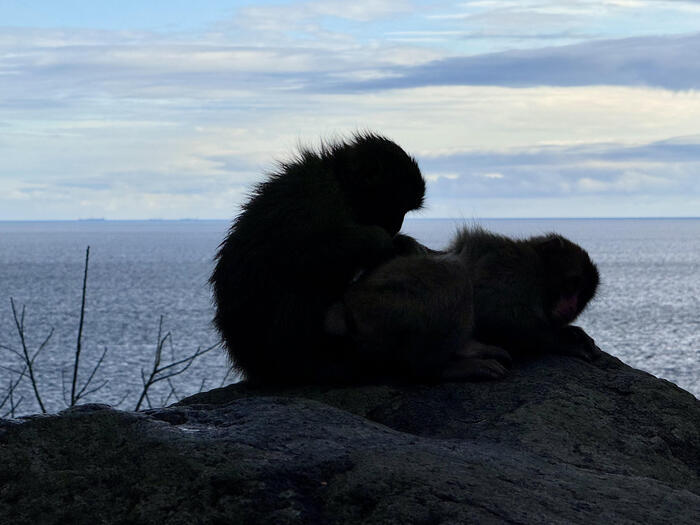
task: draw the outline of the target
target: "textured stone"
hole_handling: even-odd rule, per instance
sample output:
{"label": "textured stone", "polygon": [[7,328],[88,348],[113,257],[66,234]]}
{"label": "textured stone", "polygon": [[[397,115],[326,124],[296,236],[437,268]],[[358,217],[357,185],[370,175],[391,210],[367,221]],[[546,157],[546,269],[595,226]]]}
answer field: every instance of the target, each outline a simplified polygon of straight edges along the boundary
{"label": "textured stone", "polygon": [[56,415],[1,422],[0,432],[0,523],[306,524],[325,523],[400,524],[517,523],[560,522],[587,523],[700,523],[700,401],[674,385],[629,367],[607,355],[594,364],[554,355],[517,366],[504,381],[478,383],[340,388],[318,387],[262,389],[240,384],[195,395],[171,407],[137,413],[117,411],[101,405],[86,405]]}

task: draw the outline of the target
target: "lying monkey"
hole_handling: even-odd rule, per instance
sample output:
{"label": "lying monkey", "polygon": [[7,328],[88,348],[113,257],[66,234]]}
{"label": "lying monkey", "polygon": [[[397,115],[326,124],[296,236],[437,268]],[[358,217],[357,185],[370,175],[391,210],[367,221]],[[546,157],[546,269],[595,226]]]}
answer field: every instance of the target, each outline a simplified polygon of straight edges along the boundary
{"label": "lying monkey", "polygon": [[502,377],[510,360],[510,354],[517,356],[549,352],[576,356],[588,360],[596,358],[602,352],[582,329],[571,324],[594,296],[599,282],[598,271],[585,250],[560,235],[552,234],[516,240],[477,228],[465,228],[457,234],[448,250],[441,252],[431,250],[406,235],[397,235],[393,242],[400,256],[374,269],[349,286],[342,301],[331,308],[326,319],[326,330],[351,342],[358,360],[369,359],[364,369],[405,378],[458,380]]}

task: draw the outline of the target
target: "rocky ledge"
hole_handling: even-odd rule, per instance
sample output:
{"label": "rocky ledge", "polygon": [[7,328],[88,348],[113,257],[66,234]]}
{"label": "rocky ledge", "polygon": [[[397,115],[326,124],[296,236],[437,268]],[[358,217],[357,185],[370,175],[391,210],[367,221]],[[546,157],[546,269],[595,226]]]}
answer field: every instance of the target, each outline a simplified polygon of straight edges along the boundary
{"label": "rocky ledge", "polygon": [[693,395],[606,355],[594,364],[555,355],[517,366],[506,380],[482,383],[338,388],[255,389],[243,383],[189,397],[173,407],[136,413],[114,410],[104,405],[86,405],[54,415],[0,423],[0,523],[21,523],[286,524],[346,523],[377,524],[545,523],[700,523],[700,403]]}

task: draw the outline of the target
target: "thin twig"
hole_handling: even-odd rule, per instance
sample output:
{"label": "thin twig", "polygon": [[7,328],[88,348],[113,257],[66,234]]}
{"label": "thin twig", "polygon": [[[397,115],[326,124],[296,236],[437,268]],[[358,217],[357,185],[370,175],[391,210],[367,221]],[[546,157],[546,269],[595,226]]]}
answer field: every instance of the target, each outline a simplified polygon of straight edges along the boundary
{"label": "thin twig", "polygon": [[47,413],[40,395],[36,378],[34,372],[34,361],[39,353],[47,344],[53,333],[53,327],[45,340],[41,345],[33,357],[30,357],[25,338],[24,328],[25,306],[23,305],[21,314],[18,319],[17,310],[12,296],[10,299],[13,316],[15,324],[20,340],[22,347],[23,358],[30,378],[35,396],[42,413]]}
{"label": "thin twig", "polygon": [[4,417],[11,414],[11,417],[14,417],[14,410],[19,403],[15,404],[13,399],[13,395],[16,388],[23,378],[24,373],[23,371],[14,383],[11,377],[7,393],[0,403],[0,409],[2,409],[9,400],[10,404],[10,411],[6,413]]}
{"label": "thin twig", "polygon": [[24,358],[23,354],[11,347],[3,345],[0,344],[0,349],[8,350],[9,351],[13,353],[17,356],[22,359],[24,359]]}
{"label": "thin twig", "polygon": [[67,397],[66,392],[65,372],[62,368],[61,373],[62,393],[63,400],[66,406],[70,406],[70,402]]}
{"label": "thin twig", "polygon": [[126,399],[130,394],[132,392],[129,390],[127,390],[122,397],[118,402],[112,405],[114,407],[119,407]]}
{"label": "thin twig", "polygon": [[177,401],[178,397],[174,385],[170,379],[167,379],[167,382],[170,387],[170,390],[166,398],[161,400],[161,406],[166,406],[169,400],[174,396]]}
{"label": "thin twig", "polygon": [[[82,387],[76,395],[75,402],[86,396],[90,393],[94,393],[98,389],[94,389],[88,392],[85,391],[91,383],[97,371],[100,367],[107,353],[108,349],[105,347],[104,351],[94,367],[88,378]],[[102,386],[108,382],[107,380]]]}
{"label": "thin twig", "polygon": [[46,346],[52,336],[54,332],[54,328],[52,326],[49,333],[45,339],[38,348],[31,360],[32,360],[32,364],[38,356],[43,350]]}
{"label": "thin twig", "polygon": [[86,287],[88,270],[89,252],[90,247],[87,245],[84,270],[82,293],[82,296],[79,325],[75,357],[71,391],[71,401],[70,406],[72,406],[76,403],[78,399],[76,396],[77,381],[79,365],[79,361],[81,350],[81,343],[84,320],[85,305],[86,299]]}
{"label": "thin twig", "polygon": [[233,369],[229,367],[226,372],[222,379],[221,384],[220,382],[219,388],[223,387],[225,385],[226,381],[230,375],[232,373]]}
{"label": "thin twig", "polygon": [[[22,373],[22,372],[12,367],[6,366],[4,365],[0,365],[0,369],[2,369],[10,372],[15,374],[19,374]],[[25,366],[25,371],[26,369],[26,364]]]}
{"label": "thin twig", "polygon": [[162,332],[162,328],[163,316],[160,316],[159,323],[157,343],[155,348],[153,366],[147,378],[146,372],[141,368],[141,376],[143,385],[143,389],[134,410],[139,410],[145,399],[150,409],[151,403],[148,394],[149,389],[156,383],[163,381],[169,381],[173,377],[184,373],[192,364],[197,358],[212,350],[218,346],[218,344],[213,345],[204,349],[200,347],[192,354],[186,357],[161,366],[162,348],[171,337],[171,333],[167,332],[163,337]]}
{"label": "thin twig", "polygon": [[82,397],[86,397],[100,390],[109,383],[109,380],[104,380],[100,385],[90,390],[86,391]]}

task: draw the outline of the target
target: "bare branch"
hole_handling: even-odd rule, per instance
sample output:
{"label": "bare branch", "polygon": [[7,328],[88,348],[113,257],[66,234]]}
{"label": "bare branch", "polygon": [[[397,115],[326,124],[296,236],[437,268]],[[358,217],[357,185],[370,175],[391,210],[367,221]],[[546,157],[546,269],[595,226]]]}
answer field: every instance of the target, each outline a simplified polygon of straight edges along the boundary
{"label": "bare branch", "polygon": [[34,355],[32,359],[26,344],[24,329],[25,305],[23,305],[21,314],[18,318],[16,306],[12,297],[10,299],[14,322],[19,336],[22,348],[22,359],[23,359],[27,369],[36,399],[43,414],[46,410],[39,392],[36,377],[35,377],[33,364],[36,357],[46,344],[53,332],[53,328],[45,341]]}
{"label": "bare branch", "polygon": [[100,385],[92,389],[85,392],[83,397],[86,397],[93,393],[94,393],[100,390],[109,383],[109,380],[104,380]]}
{"label": "bare branch", "polygon": [[11,377],[8,388],[7,393],[4,398],[0,402],[0,409],[2,409],[9,400],[12,407],[12,399],[14,391],[18,385],[21,381],[23,376],[23,372],[14,383]]}
{"label": "bare branch", "polygon": [[[79,391],[76,396],[75,401],[76,402],[83,397],[87,396],[90,392],[85,392],[91,383],[97,371],[100,367],[107,353],[108,349],[107,350],[106,346],[101,356],[97,362],[85,383]],[[97,390],[92,390],[91,392],[93,392]]]}
{"label": "bare branch", "polygon": [[85,260],[83,281],[81,307],[80,312],[80,317],[77,340],[74,363],[71,391],[71,399],[70,406],[73,406],[77,401],[76,393],[77,383],[79,364],[79,360],[81,352],[81,343],[84,320],[86,293],[86,287],[88,271],[89,255],[90,246],[87,246]]}
{"label": "bare branch", "polygon": [[24,359],[23,354],[20,352],[11,347],[3,345],[0,344],[0,349],[8,350],[9,351],[17,356],[22,359]]}
{"label": "bare branch", "polygon": [[11,405],[10,416],[14,418],[16,414],[17,409],[24,399],[24,396],[22,396],[16,401],[12,400]]}
{"label": "bare branch", "polygon": [[225,385],[228,378],[231,374],[233,370],[233,369],[229,367],[226,372],[222,379],[221,384],[220,382],[219,388],[223,387]]}
{"label": "bare branch", "polygon": [[20,326],[23,332],[24,330],[24,325],[25,313],[26,305],[23,304],[21,316],[20,325]]}
{"label": "bare branch", "polygon": [[161,405],[164,407],[173,396],[176,400],[179,399],[176,391],[174,385],[170,379],[167,379],[167,382],[170,387],[170,390],[167,396],[164,400],[161,400]]}
{"label": "bare branch", "polygon": [[170,380],[173,377],[181,374],[187,370],[197,358],[217,347],[218,343],[204,349],[200,347],[192,354],[186,357],[161,366],[162,350],[164,345],[171,337],[170,331],[163,337],[162,330],[163,316],[160,316],[159,323],[157,344],[154,353],[153,367],[150,372],[147,379],[144,369],[141,370],[143,389],[135,406],[135,410],[139,410],[145,400],[151,408],[151,403],[148,394],[149,389],[155,384],[162,381],[168,381],[171,385],[171,394],[175,393]]}
{"label": "bare branch", "polygon": [[2,365],[0,365],[0,369],[2,369],[6,370],[15,374],[21,374],[23,375],[26,370],[26,365],[22,372],[14,368],[8,366]]}
{"label": "bare branch", "polygon": [[44,349],[51,338],[54,332],[54,328],[52,326],[49,333],[45,339],[41,344],[31,359],[32,363],[33,363],[42,350]]}
{"label": "bare branch", "polygon": [[7,393],[0,403],[0,410],[9,402],[9,410],[3,414],[2,418],[11,417],[15,417],[15,413],[17,408],[21,403],[25,397],[21,396],[16,402],[14,399],[14,394],[15,390],[22,379],[24,375],[24,369],[17,379],[14,383],[11,377]]}
{"label": "bare branch", "polygon": [[70,406],[70,403],[67,397],[66,387],[65,376],[65,370],[62,369],[61,372],[62,394],[63,400],[66,406]]}
{"label": "bare branch", "polygon": [[189,362],[186,367],[179,371],[178,374],[184,372],[192,363],[195,359],[216,348],[218,344],[205,348],[203,351],[199,346],[194,354],[162,367],[160,369],[161,372],[170,368],[178,366],[184,363]]}
{"label": "bare branch", "polygon": [[150,398],[146,392],[145,397],[145,399],[147,403],[149,409],[153,408],[152,404],[150,400]]}
{"label": "bare branch", "polygon": [[115,407],[119,407],[126,399],[129,395],[130,395],[131,391],[126,391],[120,400],[116,403],[111,406]]}
{"label": "bare branch", "polygon": [[24,399],[23,395],[16,401],[14,401],[14,399],[11,395],[10,400],[10,409],[6,412],[4,413],[2,417],[4,418],[11,417],[9,418],[14,418],[16,414],[17,409]]}

